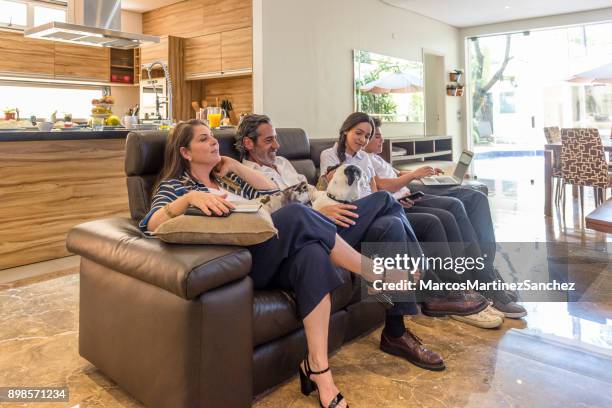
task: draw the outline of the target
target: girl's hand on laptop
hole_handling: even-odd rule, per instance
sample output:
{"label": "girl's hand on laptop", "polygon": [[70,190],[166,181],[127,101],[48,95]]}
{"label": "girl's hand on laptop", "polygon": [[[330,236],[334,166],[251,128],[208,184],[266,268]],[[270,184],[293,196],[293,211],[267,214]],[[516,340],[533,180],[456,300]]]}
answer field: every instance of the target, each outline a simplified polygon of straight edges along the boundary
{"label": "girl's hand on laptop", "polygon": [[422,166],[424,167],[420,167],[415,170],[414,170],[412,174],[415,179],[419,179],[424,177],[428,177],[434,175],[435,171],[433,167],[429,166]]}
{"label": "girl's hand on laptop", "polygon": [[442,169],[438,168],[434,168],[435,174],[438,175],[444,174],[444,171]]}

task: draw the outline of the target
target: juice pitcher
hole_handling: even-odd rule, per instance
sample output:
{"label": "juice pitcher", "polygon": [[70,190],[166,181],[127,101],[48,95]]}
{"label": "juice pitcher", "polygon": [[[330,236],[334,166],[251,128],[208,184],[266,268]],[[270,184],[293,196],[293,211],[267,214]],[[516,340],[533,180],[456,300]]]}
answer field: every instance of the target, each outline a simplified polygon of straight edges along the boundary
{"label": "juice pitcher", "polygon": [[200,109],[200,119],[204,120],[204,119],[208,121],[210,128],[218,128],[221,124],[223,120],[227,117],[226,111],[219,107],[208,107],[206,108]]}

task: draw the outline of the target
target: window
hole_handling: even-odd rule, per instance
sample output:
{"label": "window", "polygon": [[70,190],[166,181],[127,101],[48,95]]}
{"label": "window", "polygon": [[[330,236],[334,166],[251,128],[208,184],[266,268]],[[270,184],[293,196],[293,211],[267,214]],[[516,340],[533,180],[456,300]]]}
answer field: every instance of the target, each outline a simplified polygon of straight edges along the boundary
{"label": "window", "polygon": [[0,0],[0,10],[2,10],[2,13],[0,13],[0,25],[15,28],[24,28],[27,24],[27,4],[19,2],[4,0]]}
{"label": "window", "polygon": [[38,26],[46,23],[55,21],[62,22],[66,22],[66,12],[65,8],[57,8],[53,7],[41,6],[36,5],[34,8],[34,26]]}
{"label": "window", "polygon": [[41,25],[53,21],[66,22],[66,16],[67,6],[66,2],[55,0],[0,0],[0,27],[5,27],[22,30],[26,28]]}
{"label": "window", "polygon": [[22,119],[26,119],[33,115],[39,118],[44,118],[49,119],[54,111],[57,111],[57,120],[61,119],[65,113],[71,113],[74,119],[88,119],[91,113],[91,100],[99,98],[103,95],[100,87],[84,87],[66,88],[66,86],[61,86],[22,84],[17,85],[0,82],[0,109],[13,108],[18,108]]}

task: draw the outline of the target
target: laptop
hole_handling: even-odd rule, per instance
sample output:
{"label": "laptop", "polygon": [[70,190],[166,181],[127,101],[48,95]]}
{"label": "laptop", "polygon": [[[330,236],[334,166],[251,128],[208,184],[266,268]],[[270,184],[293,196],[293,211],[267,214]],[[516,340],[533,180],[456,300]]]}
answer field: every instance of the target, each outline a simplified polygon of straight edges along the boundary
{"label": "laptop", "polygon": [[421,180],[424,185],[431,186],[439,185],[442,186],[452,186],[461,185],[465,175],[471,163],[473,156],[473,152],[468,151],[464,150],[461,155],[457,164],[454,171],[453,175],[443,175],[427,177],[422,178]]}

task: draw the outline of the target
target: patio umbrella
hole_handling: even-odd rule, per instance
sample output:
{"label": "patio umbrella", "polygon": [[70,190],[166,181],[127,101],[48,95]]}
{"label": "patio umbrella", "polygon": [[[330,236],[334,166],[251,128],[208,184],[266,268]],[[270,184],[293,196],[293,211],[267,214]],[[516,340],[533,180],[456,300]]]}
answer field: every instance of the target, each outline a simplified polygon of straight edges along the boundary
{"label": "patio umbrella", "polygon": [[577,83],[591,83],[612,84],[612,63],[609,63],[590,70],[582,72],[571,77],[566,81]]}
{"label": "patio umbrella", "polygon": [[378,93],[404,93],[419,92],[423,90],[423,86],[422,79],[408,73],[390,73],[382,77],[364,85],[360,88],[361,92]]}

